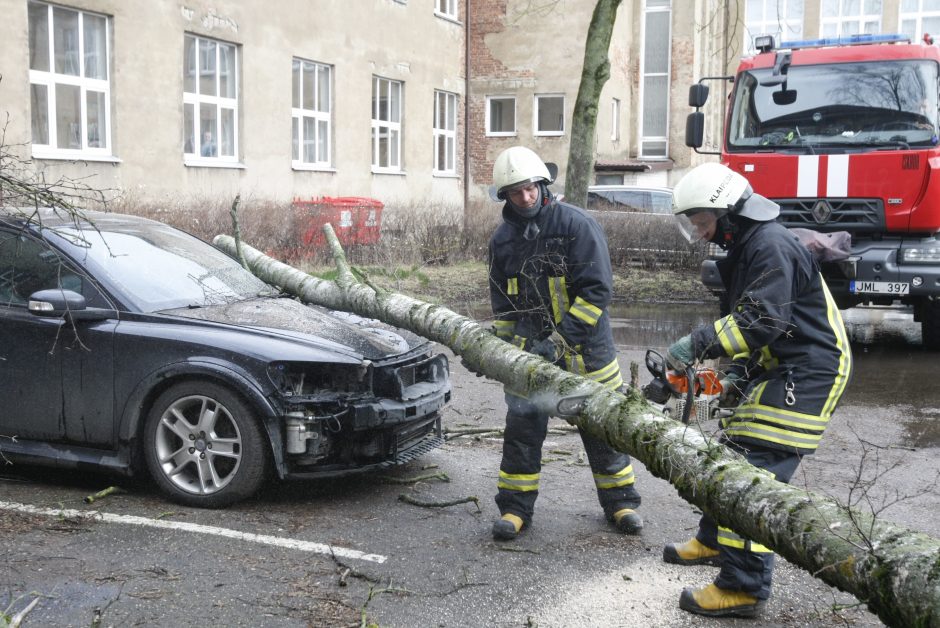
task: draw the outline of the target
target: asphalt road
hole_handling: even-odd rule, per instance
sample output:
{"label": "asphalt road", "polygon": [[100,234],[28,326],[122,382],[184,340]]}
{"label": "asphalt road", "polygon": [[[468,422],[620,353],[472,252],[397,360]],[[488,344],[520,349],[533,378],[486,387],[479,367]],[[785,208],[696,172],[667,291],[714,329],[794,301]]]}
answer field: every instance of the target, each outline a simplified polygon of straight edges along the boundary
{"label": "asphalt road", "polygon": [[[9,616],[39,599],[23,620],[23,626],[361,626],[365,620],[384,627],[523,626],[718,626],[756,625],[744,620],[710,620],[689,615],[676,607],[681,588],[709,583],[714,568],[669,566],[660,561],[663,543],[686,540],[694,531],[698,516],[668,483],[650,476],[639,462],[635,465],[647,528],[640,537],[619,536],[603,519],[577,434],[551,433],[545,445],[542,490],[533,527],[514,543],[495,543],[490,536],[501,441],[493,436],[464,436],[390,474],[399,480],[441,472],[448,478],[400,484],[376,475],[319,483],[273,484],[258,498],[220,512],[186,508],[165,502],[147,484],[121,484],[122,492],[85,505],[82,498],[116,482],[111,477],[5,466],[0,477],[0,520],[4,565],[0,573],[0,606]],[[816,455],[806,458],[793,483],[845,500],[858,495],[859,478],[872,486],[862,507],[874,507],[887,519],[939,537],[940,401],[934,355],[922,351],[907,322],[849,320],[855,337],[856,375]],[[881,623],[849,595],[833,589],[779,558],[774,593],[759,626],[877,626]],[[500,384],[470,375],[452,358],[454,400],[444,416],[448,428],[501,426],[504,410]],[[621,366],[643,359],[641,346],[622,336]],[[401,494],[427,501],[479,500],[428,509],[400,501]]]}

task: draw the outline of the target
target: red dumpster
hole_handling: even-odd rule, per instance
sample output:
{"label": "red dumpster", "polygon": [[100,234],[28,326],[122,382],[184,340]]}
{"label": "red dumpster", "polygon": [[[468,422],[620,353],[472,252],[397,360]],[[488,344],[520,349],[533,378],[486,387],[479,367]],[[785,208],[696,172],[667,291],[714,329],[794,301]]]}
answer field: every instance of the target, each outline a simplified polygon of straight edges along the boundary
{"label": "red dumpster", "polygon": [[293,205],[299,237],[298,244],[316,247],[323,245],[324,239],[322,228],[324,224],[330,223],[342,244],[370,245],[379,241],[381,226],[381,214],[384,207],[383,203],[375,199],[362,197],[321,197],[308,200],[294,199]]}

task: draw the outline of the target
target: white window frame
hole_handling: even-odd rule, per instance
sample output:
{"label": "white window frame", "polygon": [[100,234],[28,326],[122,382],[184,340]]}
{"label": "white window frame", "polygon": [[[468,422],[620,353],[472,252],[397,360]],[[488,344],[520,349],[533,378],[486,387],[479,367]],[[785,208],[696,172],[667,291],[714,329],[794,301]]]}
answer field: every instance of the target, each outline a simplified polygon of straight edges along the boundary
{"label": "white window frame", "polygon": [[[457,110],[457,94],[440,90],[434,90],[433,158],[433,175],[456,176]],[[441,143],[444,147],[444,163],[441,163]]]}
{"label": "white window frame", "polygon": [[[49,64],[47,70],[29,69],[30,93],[34,86],[43,86],[46,91],[45,112],[31,110],[31,126],[37,123],[36,116],[43,115],[45,119],[46,143],[37,143],[35,136],[31,140],[32,157],[37,158],[99,160],[113,160],[111,119],[110,70],[111,36],[111,18],[107,15],[41,2],[28,2],[33,6],[46,8],[47,14],[47,52]],[[77,13],[77,37],[75,59],[78,63],[77,74],[66,74],[55,72],[55,31],[54,16],[56,10]],[[69,135],[78,134],[78,147],[58,147],[57,86],[77,87],[79,91],[78,129],[70,129]],[[86,78],[86,61],[84,21],[87,16],[103,19],[105,27],[104,40],[105,79]],[[90,92],[102,94],[104,103],[104,122],[99,124],[98,146],[92,146],[89,141],[88,96]],[[100,139],[103,126],[104,140]]]}
{"label": "white window frame", "polygon": [[[403,138],[402,130],[404,82],[373,75],[372,80],[372,114],[371,125],[372,147],[372,173],[402,173],[401,157]],[[392,151],[390,142],[385,143],[387,163],[386,167],[381,165],[382,141],[383,134],[390,139],[394,134],[397,138]],[[380,105],[381,100],[375,96],[384,91],[389,105],[386,115],[388,119],[381,118]]]}
{"label": "white window frame", "polygon": [[[650,6],[650,0],[644,0],[643,17],[641,25],[640,62],[640,72],[638,124],[638,157],[644,159],[668,159],[669,153],[669,139],[668,134],[670,110],[669,90],[666,91],[665,113],[667,134],[660,136],[644,135],[644,130],[646,79],[657,77],[665,77],[668,87],[671,70],[671,47],[668,43],[671,41],[672,25],[671,15],[672,11],[672,2],[657,2],[655,6]],[[668,36],[662,40],[666,47],[667,59],[665,72],[646,72],[645,41],[646,43],[647,14],[666,11],[671,19],[667,19],[669,30]],[[664,147],[664,155],[648,153],[645,149],[647,143],[662,143]]]}
{"label": "white window frame", "polygon": [[[544,137],[556,137],[563,136],[566,131],[566,99],[564,94],[557,93],[534,94],[533,105],[533,135]],[[561,99],[561,106],[562,114],[560,124],[562,129],[558,130],[542,130],[539,126],[539,115],[542,99]]]}
{"label": "white window frame", "polygon": [[[211,42],[214,46],[214,69],[208,66],[199,68],[199,73],[211,71],[214,75],[215,87],[215,94],[203,94],[186,91],[185,81],[183,88],[184,112],[187,105],[192,106],[193,112],[189,138],[194,140],[190,144],[187,140],[187,129],[184,114],[183,143],[184,162],[186,165],[231,167],[239,165],[239,109],[238,105],[240,89],[239,66],[239,47],[233,43],[189,33],[184,33],[184,50],[190,38],[194,40],[195,50],[195,61],[198,65],[203,66],[203,59],[201,42]],[[204,105],[215,109],[215,156],[204,156],[200,147],[202,135],[200,131],[201,123],[200,111]],[[231,49],[234,68],[229,68],[230,79],[234,84],[234,96],[221,96],[221,87],[223,46]],[[232,138],[231,155],[221,155],[223,132],[223,111],[232,111]],[[198,73],[194,81],[197,91],[202,81]],[[187,71],[184,53],[184,78]]]}
{"label": "white window frame", "polygon": [[[517,98],[513,95],[487,95],[486,99],[485,124],[485,135],[491,137],[513,137],[517,135]],[[512,101],[512,131],[492,131],[491,110],[493,100],[506,101]]]}
{"label": "white window frame", "polygon": [[435,7],[434,14],[440,17],[455,21],[458,21],[458,0],[435,0]]}
{"label": "white window frame", "polygon": [[[804,0],[751,0],[746,3],[746,12],[756,1],[761,3],[762,16],[745,15],[745,33],[744,50],[746,54],[752,54],[756,52],[754,45],[754,37],[761,35],[772,35],[777,46],[783,41],[799,40],[803,38],[803,23],[805,15],[805,7]],[[790,17],[791,10],[799,5],[799,17]]]}
{"label": "white window frame", "polygon": [[620,127],[621,107],[621,101],[617,98],[612,98],[611,103],[611,141],[616,142],[620,140],[620,135],[621,131]]}
{"label": "white window frame", "polygon": [[[332,169],[332,142],[333,126],[332,122],[333,74],[333,66],[295,57],[292,61],[292,168],[304,170],[317,170]],[[305,70],[311,70],[314,74],[312,91],[313,109],[304,107],[305,80],[308,75]],[[313,137],[307,137],[305,120],[312,120],[314,126]],[[308,161],[306,147],[312,143],[314,149],[314,159]],[[320,92],[322,84],[321,77],[326,74],[326,88],[328,93],[324,96]],[[318,154],[321,143],[325,144],[325,155]],[[321,102],[327,106],[325,110],[318,108]]]}
{"label": "white window frame", "polygon": [[[858,14],[846,15],[844,11],[849,0],[828,0],[837,4],[837,15],[828,17],[824,16],[826,0],[821,0],[820,5],[820,38],[846,36],[858,33],[880,33],[881,29],[882,17],[881,13],[873,14],[863,13],[869,0],[858,0]],[[865,24],[869,24],[869,30],[865,30]],[[846,29],[850,25],[854,25],[854,33],[852,28]]]}
{"label": "white window frame", "polygon": [[[910,35],[912,42],[922,41],[925,29],[923,23],[925,18],[940,18],[940,10],[928,11],[923,9],[923,4],[924,0],[916,0],[918,6],[917,10],[912,12],[903,10],[904,2],[901,1],[899,11],[899,19],[898,23],[900,26],[899,31],[906,34]],[[914,27],[913,32],[909,33],[905,31],[903,26],[905,21],[910,21],[914,20]],[[940,39],[940,30],[930,33],[936,43]]]}

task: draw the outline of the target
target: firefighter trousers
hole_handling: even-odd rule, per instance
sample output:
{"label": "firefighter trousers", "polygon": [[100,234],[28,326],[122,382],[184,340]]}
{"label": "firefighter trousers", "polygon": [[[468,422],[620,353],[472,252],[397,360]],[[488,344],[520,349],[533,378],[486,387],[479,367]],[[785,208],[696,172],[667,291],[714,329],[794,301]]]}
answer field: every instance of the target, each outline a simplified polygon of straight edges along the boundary
{"label": "firefighter trousers", "polygon": [[[699,542],[708,547],[719,551],[720,572],[713,583],[721,589],[744,592],[762,600],[769,599],[771,590],[774,555],[769,548],[739,536],[727,528],[719,527],[713,519],[706,514],[701,517],[696,537]],[[726,445],[742,453],[753,466],[772,472],[779,482],[789,483],[802,458],[799,454],[773,449],[757,447],[749,444],[747,450],[731,441],[725,441]]]}
{"label": "firefighter trousers", "polygon": [[[508,408],[498,484],[498,492],[495,499],[501,515],[509,513],[520,517],[526,525],[530,524],[539,490],[539,481],[543,444],[546,437],[549,416],[522,398],[507,394],[506,401]],[[637,508],[642,500],[636,490],[631,459],[627,454],[615,450],[605,443],[581,431],[581,437],[593,475],[599,501],[608,520],[612,521],[614,513],[624,508]]]}

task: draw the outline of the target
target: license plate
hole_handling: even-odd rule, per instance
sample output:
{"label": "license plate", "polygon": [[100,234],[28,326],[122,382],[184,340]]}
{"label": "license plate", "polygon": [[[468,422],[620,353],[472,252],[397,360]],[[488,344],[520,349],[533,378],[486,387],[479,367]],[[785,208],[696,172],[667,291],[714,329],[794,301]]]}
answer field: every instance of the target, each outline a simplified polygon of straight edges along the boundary
{"label": "license plate", "polygon": [[903,282],[856,281],[850,282],[850,291],[857,294],[862,293],[887,294],[905,295],[909,294],[909,283]]}

